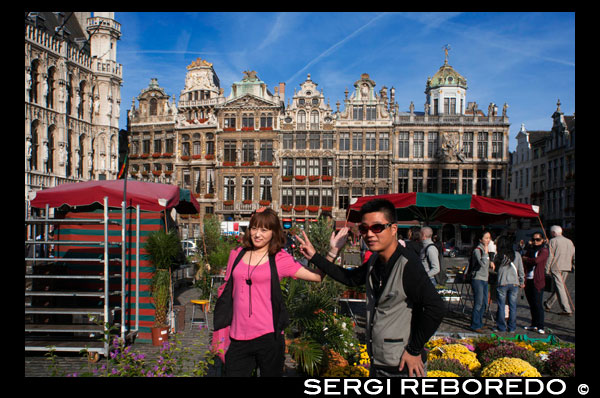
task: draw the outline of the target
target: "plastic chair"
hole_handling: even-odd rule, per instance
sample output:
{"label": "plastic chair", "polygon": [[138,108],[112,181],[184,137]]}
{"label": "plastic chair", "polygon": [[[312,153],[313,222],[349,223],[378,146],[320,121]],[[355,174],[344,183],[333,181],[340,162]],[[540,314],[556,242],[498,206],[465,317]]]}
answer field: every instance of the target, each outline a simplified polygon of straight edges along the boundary
{"label": "plastic chair", "polygon": [[[209,300],[205,299],[196,299],[190,301],[193,307],[192,314],[190,322],[190,331],[194,325],[204,325],[208,328],[208,318],[207,314],[208,310]],[[195,311],[197,306],[199,306],[204,315],[204,321],[194,321]]]}

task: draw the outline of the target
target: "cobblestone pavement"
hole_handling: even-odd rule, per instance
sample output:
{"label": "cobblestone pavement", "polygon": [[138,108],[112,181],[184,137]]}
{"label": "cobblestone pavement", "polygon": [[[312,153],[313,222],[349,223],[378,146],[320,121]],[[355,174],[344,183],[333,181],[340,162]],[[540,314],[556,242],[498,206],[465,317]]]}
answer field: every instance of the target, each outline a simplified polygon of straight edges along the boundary
{"label": "cobblestone pavement", "polygon": [[[530,313],[528,304],[523,295],[519,293],[518,300],[517,327],[516,334],[525,334],[533,338],[541,338],[553,334],[561,340],[568,342],[575,342],[575,314],[570,317],[558,315],[560,309],[557,302],[551,312],[545,312],[546,335],[542,335],[532,332],[525,331],[522,327],[530,325]],[[206,330],[196,326],[190,329],[189,320],[192,310],[191,299],[198,298],[196,289],[189,286],[183,286],[176,291],[176,298],[175,305],[182,305],[185,309],[185,327],[176,334],[182,347],[195,347],[197,358],[209,346],[209,335]],[[472,305],[468,299],[463,313],[462,305],[450,303],[448,313],[436,333],[442,335],[452,334],[466,336],[476,335],[469,328]],[[57,353],[55,362],[58,375],[62,376],[76,372],[80,373],[90,369],[87,359],[79,354]],[[50,361],[40,352],[25,352],[25,377],[53,376]],[[352,308],[357,320],[356,332],[360,339],[364,339],[365,305],[360,303],[352,303]],[[134,343],[132,349],[146,355],[148,361],[159,356],[159,348],[150,344]],[[290,357],[286,355],[286,366],[284,376],[289,377],[297,376],[293,362]],[[576,307],[575,296],[575,272],[567,280],[567,286],[573,302]],[[459,257],[454,259],[446,258],[443,267],[449,267],[455,265],[463,265],[468,259]],[[491,319],[490,314],[486,314],[484,329],[485,334],[492,334],[491,328],[496,325]],[[220,366],[214,366],[209,369],[208,376],[220,376]],[[491,303],[491,310],[493,317],[498,305]],[[212,325],[212,314],[209,312],[209,325]],[[502,337],[509,336],[509,333],[498,333]],[[545,293],[545,299],[549,293]]]}

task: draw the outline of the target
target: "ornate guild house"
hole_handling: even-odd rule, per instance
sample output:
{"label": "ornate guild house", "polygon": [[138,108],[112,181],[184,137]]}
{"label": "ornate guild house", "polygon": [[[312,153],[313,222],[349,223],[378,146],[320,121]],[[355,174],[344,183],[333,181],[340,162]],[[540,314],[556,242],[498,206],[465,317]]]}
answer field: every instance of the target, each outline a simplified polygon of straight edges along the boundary
{"label": "ornate guild house", "polygon": [[[352,92],[345,90],[343,104],[337,102],[335,111],[309,74],[285,103],[285,83],[280,83],[271,91],[254,71],[245,71],[241,80],[233,83],[230,92],[226,97],[211,63],[199,58],[190,64],[177,106],[153,78],[139,96],[137,109],[134,101],[128,119],[132,152],[131,177],[175,184],[191,190],[201,204],[200,215],[181,220],[183,237],[195,237],[200,234],[204,215],[215,214],[223,221],[245,221],[260,206],[269,206],[278,211],[286,227],[315,220],[321,215],[330,215],[337,220],[344,220],[346,209],[353,198],[395,192],[429,192],[482,195],[499,198],[506,197],[509,125],[506,103],[500,110],[491,102],[485,114],[476,102],[467,102],[467,79],[449,65],[447,53],[444,63],[433,76],[426,79],[424,110],[416,111],[412,100],[407,111],[400,111],[395,88],[381,87],[365,72],[354,83]],[[459,226],[449,226],[443,233],[460,239]]]}

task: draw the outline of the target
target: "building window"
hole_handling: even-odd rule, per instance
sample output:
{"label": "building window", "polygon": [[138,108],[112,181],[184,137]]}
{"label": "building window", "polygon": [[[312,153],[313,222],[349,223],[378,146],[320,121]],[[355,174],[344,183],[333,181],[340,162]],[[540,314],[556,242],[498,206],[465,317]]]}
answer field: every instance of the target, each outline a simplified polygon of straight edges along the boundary
{"label": "building window", "polygon": [[302,128],[303,130],[306,126],[306,112],[301,110],[302,111],[298,111],[297,116],[297,128]]}
{"label": "building window", "polygon": [[[183,183],[185,187],[189,187],[191,184],[191,180],[190,171],[189,169],[185,169],[184,171],[183,169]],[[149,171],[149,164],[147,168],[145,164],[144,170]]]}
{"label": "building window", "polygon": [[433,115],[438,115],[439,113],[439,99],[434,99]]}
{"label": "building window", "polygon": [[319,163],[320,163],[318,158],[309,158],[309,170],[308,175],[311,176],[318,176],[319,174]]}
{"label": "building window", "polygon": [[268,162],[272,162],[273,160],[273,141],[271,140],[260,140],[260,161]]}
{"label": "building window", "polygon": [[430,193],[437,193],[438,187],[437,189],[438,181],[438,169],[428,169],[427,182],[427,192]]}
{"label": "building window", "polygon": [[341,209],[347,209],[349,205],[349,188],[347,187],[340,187],[338,190],[338,207]]}
{"label": "building window", "polygon": [[424,170],[422,169],[413,169],[412,171],[413,187],[412,192],[424,192],[424,180],[423,182]]}
{"label": "building window", "polygon": [[376,106],[366,106],[366,120],[376,120]]}
{"label": "building window", "polygon": [[409,192],[408,188],[409,182],[408,169],[398,169],[398,193],[405,193]]}
{"label": "building window", "polygon": [[354,198],[359,198],[363,196],[363,191],[362,187],[352,187],[351,193],[351,197]]}
{"label": "building window", "polygon": [[295,191],[295,205],[306,205],[306,189],[304,188],[296,188]]}
{"label": "building window", "polygon": [[237,159],[236,154],[236,141],[234,140],[227,140],[225,141],[224,142],[224,161],[229,162],[236,162]]}
{"label": "building window", "polygon": [[492,135],[492,158],[497,159],[502,159],[503,147],[503,133],[501,132],[493,132]]}
{"label": "building window", "polygon": [[362,159],[352,159],[352,178],[357,179],[361,179],[362,177],[363,172]]}
{"label": "building window", "polygon": [[[142,141],[142,146],[143,154],[150,154],[150,140],[148,139]],[[189,156],[189,142],[184,142],[184,144],[188,144],[187,145],[187,153]],[[184,139],[185,141],[185,136]],[[185,149],[185,145],[184,146]]]}
{"label": "building window", "polygon": [[242,117],[242,127],[245,128],[254,128],[254,115],[252,114],[243,114]]}
{"label": "building window", "polygon": [[294,200],[292,188],[284,188],[280,191],[282,192],[282,196],[281,200],[283,205],[292,205],[294,204],[293,200]]}
{"label": "building window", "polygon": [[315,130],[319,129],[319,115],[318,111],[312,111],[310,117],[310,126],[312,130]]}
{"label": "building window", "polygon": [[207,184],[207,188],[206,192],[212,194],[216,193],[215,192],[215,170],[211,168],[212,169],[207,169],[207,180],[206,178]]}
{"label": "building window", "polygon": [[444,113],[452,115],[456,114],[456,98],[444,98]]}
{"label": "building window", "polygon": [[363,120],[363,106],[361,105],[355,105],[357,106],[353,106],[353,120]]}
{"label": "building window", "polygon": [[409,156],[409,133],[405,131],[401,132],[399,132],[398,137],[398,157],[401,158],[408,158]]}
{"label": "building window", "polygon": [[306,158],[296,158],[295,161],[295,175],[307,176],[306,175]]}
{"label": "building window", "polygon": [[487,194],[487,169],[479,169],[477,170],[476,193],[477,195],[486,196]]}
{"label": "building window", "polygon": [[458,169],[443,169],[442,172],[442,193],[456,194],[458,189]]}
{"label": "building window", "polygon": [[490,192],[491,197],[501,198],[503,197],[502,186],[502,170],[500,169],[495,169],[491,170],[491,194]]}
{"label": "building window", "polygon": [[261,176],[260,179],[261,184],[260,187],[260,199],[262,200],[271,201],[272,199],[272,177],[270,176]]}
{"label": "building window", "polygon": [[376,178],[376,160],[374,159],[366,159],[365,162],[365,178],[369,179],[373,179]]}
{"label": "building window", "polygon": [[377,194],[380,195],[389,194],[389,187],[378,187],[377,190]]}
{"label": "building window", "polygon": [[376,149],[376,134],[374,133],[366,133],[365,146],[365,150],[368,151],[375,151]]}
{"label": "building window", "polygon": [[309,136],[309,145],[310,149],[320,149],[320,134],[318,133],[310,133]]}
{"label": "building window", "polygon": [[423,158],[424,156],[424,132],[415,132],[413,136],[413,157],[416,158]]}
{"label": "building window", "polygon": [[378,162],[378,177],[384,179],[388,179],[390,175],[389,169],[390,171],[389,161],[386,159],[379,159]]}
{"label": "building window", "polygon": [[206,154],[214,155],[215,153],[215,147],[214,134],[212,133],[207,133],[206,136]]}
{"label": "building window", "polygon": [[473,158],[473,145],[474,133],[472,132],[467,132],[463,133],[463,152],[466,158]]}
{"label": "building window", "polygon": [[322,167],[322,170],[321,175],[326,176],[333,176],[333,158],[323,158],[321,163]]}
{"label": "building window", "polygon": [[306,133],[296,133],[296,149],[306,149]]}
{"label": "building window", "polygon": [[252,140],[243,140],[242,143],[242,162],[254,162],[254,141]]}
{"label": "building window", "polygon": [[473,170],[471,169],[463,169],[462,172],[462,194],[472,194],[473,192]]}
{"label": "building window", "polygon": [[477,143],[478,151],[477,155],[479,159],[486,159],[488,156],[488,133],[486,132],[479,132],[478,134]]}
{"label": "building window", "polygon": [[330,188],[323,188],[322,190],[321,203],[322,206],[328,206],[332,207],[333,205],[333,190]]}
{"label": "building window", "polygon": [[438,150],[439,140],[439,133],[437,132],[428,132],[428,158],[432,159],[435,158]]}
{"label": "building window", "polygon": [[333,149],[333,134],[331,133],[323,133],[323,149]]}
{"label": "building window", "polygon": [[235,200],[235,177],[233,176],[225,176],[224,179],[224,186],[225,190],[224,192],[225,200]]}
{"label": "building window", "polygon": [[340,159],[338,160],[339,166],[339,171],[338,176],[341,178],[349,178],[349,159]]}
{"label": "building window", "polygon": [[293,134],[291,133],[285,133],[283,134],[282,145],[282,149],[293,149]]}
{"label": "building window", "polygon": [[350,144],[349,133],[340,133],[339,136],[339,151],[348,151],[350,148]]}
{"label": "building window", "polygon": [[387,133],[379,133],[379,151],[389,151],[389,134]]}
{"label": "building window", "polygon": [[315,188],[309,188],[308,193],[308,205],[311,206],[319,206],[320,204],[320,200],[319,189]]}
{"label": "building window", "polygon": [[262,113],[260,119],[260,127],[263,128],[272,128],[273,126],[273,118],[271,113],[268,114]]}
{"label": "building window", "polygon": [[235,128],[236,126],[236,119],[235,115],[230,114],[226,114],[224,118],[224,128]]}
{"label": "building window", "polygon": [[363,149],[363,134],[361,133],[353,133],[352,136],[352,150],[357,151],[362,151]]}
{"label": "building window", "polygon": [[194,141],[193,144],[193,151],[192,155],[201,155],[202,150],[201,149],[201,142],[199,141]]}
{"label": "building window", "polygon": [[285,176],[292,176],[294,175],[293,170],[293,159],[291,158],[282,158],[282,175]]}
{"label": "building window", "polygon": [[152,98],[151,100],[150,98],[150,110],[149,108],[150,116],[158,115],[157,114],[157,110],[158,102],[156,98]]}

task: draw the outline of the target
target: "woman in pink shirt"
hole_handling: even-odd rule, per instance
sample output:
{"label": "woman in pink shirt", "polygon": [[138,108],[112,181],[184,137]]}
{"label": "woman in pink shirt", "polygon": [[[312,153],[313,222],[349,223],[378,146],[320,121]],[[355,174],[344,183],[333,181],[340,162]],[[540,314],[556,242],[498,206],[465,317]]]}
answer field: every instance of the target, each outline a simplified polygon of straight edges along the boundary
{"label": "woman in pink shirt", "polygon": [[[323,277],[322,271],[305,268],[283,249],[285,242],[285,236],[278,216],[271,208],[258,210],[251,218],[248,231],[243,237],[242,246],[231,251],[227,267],[226,282],[230,279],[231,267],[242,249],[247,250],[233,271],[233,315],[230,328],[231,343],[225,355],[225,376],[250,376],[255,368],[259,367],[261,376],[281,376],[283,371],[285,347],[283,329],[289,323],[282,297],[275,289],[279,289],[279,280],[273,285],[271,279],[272,274],[269,257],[274,256],[277,273],[280,281],[285,276],[319,283]],[[273,308],[280,308],[275,315]],[[276,297],[272,301],[272,291]]]}

